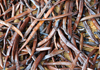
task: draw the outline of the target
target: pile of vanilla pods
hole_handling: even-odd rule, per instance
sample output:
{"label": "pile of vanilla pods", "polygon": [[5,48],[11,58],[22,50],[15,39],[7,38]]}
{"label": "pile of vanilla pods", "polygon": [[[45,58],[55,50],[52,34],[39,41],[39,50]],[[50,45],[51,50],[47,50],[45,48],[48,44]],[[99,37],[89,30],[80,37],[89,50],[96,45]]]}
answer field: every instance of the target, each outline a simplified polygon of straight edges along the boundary
{"label": "pile of vanilla pods", "polygon": [[0,70],[4,69],[5,70],[99,70],[100,68],[100,17],[100,1],[98,0],[0,0]]}

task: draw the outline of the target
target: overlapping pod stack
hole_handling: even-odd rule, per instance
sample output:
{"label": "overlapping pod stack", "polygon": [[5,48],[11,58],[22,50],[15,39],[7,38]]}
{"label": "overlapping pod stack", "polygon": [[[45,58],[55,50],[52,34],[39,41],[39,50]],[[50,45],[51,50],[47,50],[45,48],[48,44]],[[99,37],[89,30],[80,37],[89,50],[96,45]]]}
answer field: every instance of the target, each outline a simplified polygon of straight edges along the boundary
{"label": "overlapping pod stack", "polygon": [[4,69],[11,70],[99,70],[100,68],[100,39],[100,1],[98,0],[0,0],[0,70]]}

